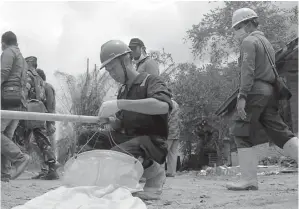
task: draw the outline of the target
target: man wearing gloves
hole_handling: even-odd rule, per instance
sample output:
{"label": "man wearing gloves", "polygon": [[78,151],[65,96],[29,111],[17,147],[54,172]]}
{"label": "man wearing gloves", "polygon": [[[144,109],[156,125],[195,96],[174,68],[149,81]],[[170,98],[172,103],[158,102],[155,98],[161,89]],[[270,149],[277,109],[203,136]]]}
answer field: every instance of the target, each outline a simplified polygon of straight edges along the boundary
{"label": "man wearing gloves", "polygon": [[137,38],[132,38],[129,44],[129,48],[132,50],[131,54],[133,58],[133,61],[136,65],[136,69],[139,73],[146,72],[149,74],[158,75],[159,75],[159,67],[155,60],[151,59],[146,53],[146,48],[142,40],[141,40]]}
{"label": "man wearing gloves", "polygon": [[[141,161],[145,170],[143,176],[146,180],[144,191],[135,194],[142,199],[159,199],[162,192],[162,188],[165,181],[165,170],[162,165],[165,161],[167,153],[167,146],[166,141],[168,134],[168,114],[172,108],[171,94],[168,89],[165,83],[157,76],[144,73],[139,73],[134,69],[130,55],[131,51],[129,47],[121,41],[117,40],[111,40],[102,45],[100,57],[102,64],[101,69],[105,67],[106,70],[114,80],[122,84],[117,96],[117,100],[108,101],[103,103],[99,111],[99,120],[110,126],[110,142],[113,150],[123,152],[133,156]],[[116,118],[110,117],[116,114]]]}
{"label": "man wearing gloves", "polygon": [[237,183],[231,183],[226,186],[230,190],[258,190],[257,171],[257,166],[258,162],[256,154],[254,151],[254,146],[260,143],[255,136],[258,122],[262,124],[266,132],[275,144],[284,150],[284,152],[298,162],[298,139],[288,128],[281,118],[278,112],[278,92],[274,89],[274,85],[277,81],[274,69],[270,62],[275,63],[275,52],[271,44],[266,38],[263,33],[257,30],[258,24],[258,16],[254,11],[248,8],[243,8],[234,12],[232,19],[232,25],[236,38],[241,44],[241,56],[240,60],[241,74],[241,80],[237,104],[237,111],[238,115],[234,118],[234,122],[232,130],[238,150],[238,155],[241,172],[241,181]]}

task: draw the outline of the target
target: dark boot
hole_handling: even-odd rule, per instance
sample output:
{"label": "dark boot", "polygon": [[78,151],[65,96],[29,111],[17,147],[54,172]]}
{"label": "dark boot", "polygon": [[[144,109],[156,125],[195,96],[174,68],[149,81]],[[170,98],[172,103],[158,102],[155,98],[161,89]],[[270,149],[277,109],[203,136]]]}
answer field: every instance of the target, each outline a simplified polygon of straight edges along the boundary
{"label": "dark boot", "polygon": [[48,170],[46,169],[42,169],[38,174],[38,175],[32,177],[31,179],[40,179],[44,177],[46,174],[47,176]]}
{"label": "dark boot", "polygon": [[1,181],[5,182],[9,182],[11,178],[12,177],[8,174],[2,174],[1,172]]}
{"label": "dark boot", "polygon": [[57,167],[56,163],[49,163],[49,169],[47,173],[42,177],[39,179],[46,180],[55,180],[59,179],[59,176],[57,172]]}

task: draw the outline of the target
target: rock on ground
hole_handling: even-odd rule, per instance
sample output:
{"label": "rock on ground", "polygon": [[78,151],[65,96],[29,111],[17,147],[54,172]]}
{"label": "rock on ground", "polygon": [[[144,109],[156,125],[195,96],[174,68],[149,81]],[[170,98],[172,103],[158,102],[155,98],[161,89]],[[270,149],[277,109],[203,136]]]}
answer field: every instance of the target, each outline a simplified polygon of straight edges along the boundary
{"label": "rock on ground", "polygon": [[[236,179],[239,177],[219,176],[202,176],[196,175],[196,172],[190,172],[179,175],[174,178],[167,178],[163,193],[162,199],[158,201],[152,201],[146,202],[148,209],[207,209],[211,208],[228,209],[281,209],[285,208],[290,209],[298,209],[298,174],[283,174],[267,176],[259,176],[259,191],[245,191],[239,192],[226,190],[225,185],[229,180]],[[7,183],[2,182],[1,189],[1,199],[2,209],[9,209],[13,207],[24,203],[33,198],[43,194],[52,189],[58,188],[61,184],[60,180],[52,181],[30,180],[30,173],[26,173],[18,179]]]}

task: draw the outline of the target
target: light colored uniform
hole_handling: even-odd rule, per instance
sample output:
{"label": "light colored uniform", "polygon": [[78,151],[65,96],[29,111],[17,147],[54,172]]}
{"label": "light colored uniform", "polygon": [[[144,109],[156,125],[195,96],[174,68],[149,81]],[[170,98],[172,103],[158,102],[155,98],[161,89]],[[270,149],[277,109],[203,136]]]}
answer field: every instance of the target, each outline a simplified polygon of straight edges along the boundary
{"label": "light colored uniform", "polygon": [[169,123],[168,121],[169,129],[168,139],[167,141],[168,147],[167,164],[167,174],[174,175],[175,175],[177,162],[178,150],[180,134],[180,120],[179,116],[180,112],[179,105],[173,100],[172,99],[173,107],[173,108],[169,116]]}

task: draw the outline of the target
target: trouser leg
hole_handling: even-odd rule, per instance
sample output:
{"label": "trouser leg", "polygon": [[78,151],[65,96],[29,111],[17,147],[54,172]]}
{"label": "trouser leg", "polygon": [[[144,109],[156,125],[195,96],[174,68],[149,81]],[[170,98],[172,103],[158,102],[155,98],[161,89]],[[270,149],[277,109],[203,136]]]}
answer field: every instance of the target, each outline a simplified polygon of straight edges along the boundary
{"label": "trouser leg", "polygon": [[167,140],[168,146],[167,163],[167,175],[169,175],[174,176],[176,172],[177,158],[177,153],[178,149],[179,141],[178,139],[169,139],[171,140]]}
{"label": "trouser leg", "polygon": [[46,134],[47,133],[45,128],[37,128],[33,130],[34,138],[35,136],[36,143],[44,157],[44,163],[49,166],[47,167],[49,168],[48,172],[45,176],[41,177],[41,179],[50,180],[58,179],[59,177],[56,170],[57,169],[56,160],[55,154],[51,146],[51,144]]}

